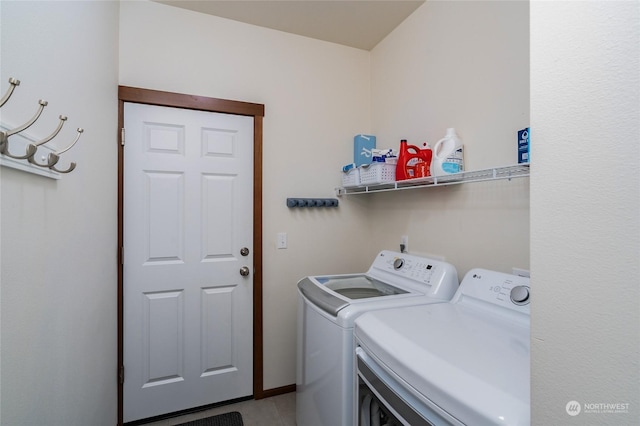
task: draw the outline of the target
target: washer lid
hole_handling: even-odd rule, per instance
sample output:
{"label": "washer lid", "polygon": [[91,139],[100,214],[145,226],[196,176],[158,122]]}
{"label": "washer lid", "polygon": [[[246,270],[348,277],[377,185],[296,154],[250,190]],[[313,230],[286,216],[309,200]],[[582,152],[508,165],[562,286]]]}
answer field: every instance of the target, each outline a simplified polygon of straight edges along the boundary
{"label": "washer lid", "polygon": [[358,275],[356,276],[342,276],[316,277],[316,280],[327,288],[351,300],[375,297],[380,297],[408,293],[406,291],[366,275]]}
{"label": "washer lid", "polygon": [[529,318],[516,312],[496,314],[451,303],[446,303],[368,312],[355,321],[355,335],[367,351],[381,361],[385,367],[399,376],[410,385],[407,390],[427,398],[465,424],[527,425],[530,421]]}
{"label": "washer lid", "polygon": [[[303,279],[298,283],[298,287],[302,294],[319,307],[330,314],[336,316],[340,310],[348,306],[350,301],[361,299],[379,298],[385,296],[389,296],[405,294],[409,292],[363,274],[355,274],[353,275],[343,275],[319,277],[308,277]],[[332,292],[340,295],[342,298],[335,296]],[[330,290],[333,292],[326,291],[325,288]]]}

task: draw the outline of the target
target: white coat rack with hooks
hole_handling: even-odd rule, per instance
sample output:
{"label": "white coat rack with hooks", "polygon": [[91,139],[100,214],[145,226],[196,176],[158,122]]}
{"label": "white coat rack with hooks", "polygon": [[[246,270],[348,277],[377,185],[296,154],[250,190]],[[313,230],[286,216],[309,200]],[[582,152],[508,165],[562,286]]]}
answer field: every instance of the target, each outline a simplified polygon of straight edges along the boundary
{"label": "white coat rack with hooks", "polygon": [[[57,150],[46,145],[58,135],[67,120],[66,116],[60,114],[57,128],[48,136],[39,140],[29,136],[23,132],[39,119],[48,102],[44,100],[39,100],[37,109],[34,115],[22,125],[14,127],[4,123],[0,123],[0,165],[59,180],[62,174],[69,173],[75,169],[77,163],[71,162],[65,166],[60,162],[61,155],[73,147],[78,141],[84,130],[77,127],[75,139],[64,148]],[[20,85],[20,80],[9,78],[9,87],[0,100],[0,108],[9,101],[16,87]]]}

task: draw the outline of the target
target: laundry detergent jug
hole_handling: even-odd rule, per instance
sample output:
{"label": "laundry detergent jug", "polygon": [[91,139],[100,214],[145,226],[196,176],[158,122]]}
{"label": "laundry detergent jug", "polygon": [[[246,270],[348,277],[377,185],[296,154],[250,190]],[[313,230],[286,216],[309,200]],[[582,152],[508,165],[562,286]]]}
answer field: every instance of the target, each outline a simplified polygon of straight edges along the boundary
{"label": "laundry detergent jug", "polygon": [[430,168],[432,156],[432,150],[428,148],[422,150],[413,145],[408,145],[407,140],[402,139],[400,143],[399,153],[396,168],[396,181],[430,176]]}
{"label": "laundry detergent jug", "polygon": [[464,171],[464,166],[463,145],[460,139],[457,135],[454,128],[448,128],[445,137],[440,140],[434,145],[433,152],[433,157],[431,163],[431,176],[439,176],[457,173]]}

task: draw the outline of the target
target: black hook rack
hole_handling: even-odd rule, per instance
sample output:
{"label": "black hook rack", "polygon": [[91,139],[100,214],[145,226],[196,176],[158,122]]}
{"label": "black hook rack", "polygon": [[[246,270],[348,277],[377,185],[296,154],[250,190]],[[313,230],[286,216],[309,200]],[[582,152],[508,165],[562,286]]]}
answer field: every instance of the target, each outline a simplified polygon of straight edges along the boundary
{"label": "black hook rack", "polygon": [[338,207],[339,202],[338,199],[332,198],[287,198],[286,203],[287,207],[291,208],[300,207]]}

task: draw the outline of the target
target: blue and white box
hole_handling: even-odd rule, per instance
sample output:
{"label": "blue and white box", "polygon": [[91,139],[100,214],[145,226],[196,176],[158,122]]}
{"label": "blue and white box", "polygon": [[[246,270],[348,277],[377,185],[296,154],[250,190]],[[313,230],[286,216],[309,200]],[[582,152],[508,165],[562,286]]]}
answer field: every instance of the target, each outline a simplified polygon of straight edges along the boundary
{"label": "blue and white box", "polygon": [[371,164],[373,155],[373,151],[376,147],[376,136],[360,134],[354,137],[354,162],[357,168],[362,165],[366,165]]}
{"label": "blue and white box", "polygon": [[530,128],[526,128],[518,131],[518,163],[530,163]]}

